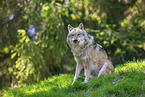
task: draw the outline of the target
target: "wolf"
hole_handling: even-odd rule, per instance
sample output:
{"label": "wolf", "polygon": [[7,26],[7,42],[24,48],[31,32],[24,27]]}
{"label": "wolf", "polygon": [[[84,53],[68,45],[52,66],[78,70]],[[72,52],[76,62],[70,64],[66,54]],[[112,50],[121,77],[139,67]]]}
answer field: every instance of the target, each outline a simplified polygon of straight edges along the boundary
{"label": "wolf", "polygon": [[74,79],[72,84],[74,84],[74,83],[79,76],[80,73],[83,68],[84,68],[84,72],[85,78],[84,83],[87,83],[90,78],[104,76],[102,75],[110,74],[114,73],[114,66],[112,64],[111,60],[110,60],[102,46],[96,43],[94,39],[94,37],[87,33],[84,29],[84,26],[81,22],[77,28],[72,27],[69,23],[68,28],[68,30],[69,32],[67,36],[67,42],[74,56],[74,58],[77,64],[76,65],[76,69]]}

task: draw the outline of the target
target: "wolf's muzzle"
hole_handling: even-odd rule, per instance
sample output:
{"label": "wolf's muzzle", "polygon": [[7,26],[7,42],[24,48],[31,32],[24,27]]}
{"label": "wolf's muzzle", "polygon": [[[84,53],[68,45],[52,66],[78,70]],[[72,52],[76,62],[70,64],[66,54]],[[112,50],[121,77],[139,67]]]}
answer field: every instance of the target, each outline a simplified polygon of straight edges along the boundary
{"label": "wolf's muzzle", "polygon": [[76,39],[73,40],[74,43],[78,43],[78,40]]}

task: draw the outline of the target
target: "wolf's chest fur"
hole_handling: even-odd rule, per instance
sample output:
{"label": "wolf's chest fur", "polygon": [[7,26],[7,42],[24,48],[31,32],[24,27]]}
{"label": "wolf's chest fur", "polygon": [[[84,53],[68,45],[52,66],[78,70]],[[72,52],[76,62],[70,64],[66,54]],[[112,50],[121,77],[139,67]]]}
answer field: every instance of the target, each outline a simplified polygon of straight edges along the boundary
{"label": "wolf's chest fur", "polygon": [[[86,60],[90,58],[89,54],[90,56],[90,50],[89,52],[90,49],[86,46],[83,48],[77,47],[72,49],[72,51],[74,55],[74,57],[75,57],[79,60]],[[76,50],[73,50],[74,49]]]}
{"label": "wolf's chest fur", "polygon": [[95,43],[95,40],[94,43],[90,43],[89,45],[89,43],[83,47],[72,47],[72,51],[76,60],[77,62],[77,60],[84,61],[93,61],[93,64],[96,64],[94,63],[99,64],[101,62],[102,64],[104,64],[100,61],[106,59],[107,57],[106,53],[105,52],[102,47],[103,46],[98,45],[100,44]]}

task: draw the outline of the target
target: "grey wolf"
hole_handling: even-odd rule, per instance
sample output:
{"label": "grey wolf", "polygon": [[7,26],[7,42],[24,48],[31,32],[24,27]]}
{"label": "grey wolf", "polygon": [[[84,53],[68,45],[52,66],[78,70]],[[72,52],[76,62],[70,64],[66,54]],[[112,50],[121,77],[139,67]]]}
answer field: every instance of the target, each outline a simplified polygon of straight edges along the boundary
{"label": "grey wolf", "polygon": [[90,78],[95,77],[99,77],[107,74],[111,74],[114,73],[114,66],[112,64],[111,60],[110,60],[102,46],[96,43],[94,39],[94,37],[87,33],[84,29],[84,26],[81,22],[77,28],[72,27],[69,23],[68,28],[68,30],[69,32],[67,36],[67,42],[74,56],[74,58],[77,64],[76,65],[76,69],[74,79],[72,84],[74,84],[74,83],[79,76],[80,73],[83,68],[84,68],[84,72],[85,78],[84,83],[87,83]]}

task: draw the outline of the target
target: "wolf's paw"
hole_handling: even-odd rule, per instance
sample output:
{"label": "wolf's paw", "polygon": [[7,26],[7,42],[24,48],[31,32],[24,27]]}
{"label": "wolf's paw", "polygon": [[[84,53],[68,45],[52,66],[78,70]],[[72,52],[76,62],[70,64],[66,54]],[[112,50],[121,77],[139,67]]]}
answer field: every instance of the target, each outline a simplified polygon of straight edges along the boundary
{"label": "wolf's paw", "polygon": [[72,81],[74,82],[70,85],[73,85],[75,81]]}
{"label": "wolf's paw", "polygon": [[81,82],[83,83],[87,83],[89,81],[83,81],[85,82]]}

